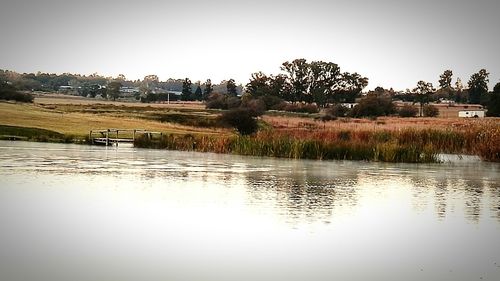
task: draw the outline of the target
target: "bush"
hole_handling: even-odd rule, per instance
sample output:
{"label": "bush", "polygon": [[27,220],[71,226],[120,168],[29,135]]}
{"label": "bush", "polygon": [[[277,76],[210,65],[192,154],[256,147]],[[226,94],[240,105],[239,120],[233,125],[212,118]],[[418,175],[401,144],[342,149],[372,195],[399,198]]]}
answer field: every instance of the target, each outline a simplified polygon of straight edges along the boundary
{"label": "bush", "polygon": [[279,107],[284,101],[284,100],[278,97],[270,95],[267,95],[259,97],[259,100],[262,100],[265,105],[266,108],[269,109],[274,109],[275,107]]}
{"label": "bush", "polygon": [[399,113],[398,113],[400,117],[415,117],[417,114],[418,113],[418,109],[411,105],[404,105],[399,111]]}
{"label": "bush", "polygon": [[306,113],[310,114],[319,112],[319,108],[314,104],[305,104],[299,103],[297,104],[287,104],[284,108],[284,110],[289,112]]}
{"label": "bush", "polygon": [[27,93],[21,93],[16,91],[15,87],[4,82],[3,81],[0,85],[0,99],[3,100],[9,100],[21,102],[32,103],[34,99],[34,98],[31,94]]}
{"label": "bush", "polygon": [[375,94],[371,94],[362,99],[350,112],[350,116],[355,117],[371,117],[386,116],[395,113],[396,110],[394,105],[389,97],[381,96]]}
{"label": "bush", "polygon": [[253,116],[252,112],[248,109],[239,108],[237,109],[233,109],[229,111],[225,112],[221,115],[220,120],[223,124],[225,124],[234,128],[242,135],[249,135],[256,132],[258,128],[257,120]]}
{"label": "bush", "polygon": [[349,110],[348,108],[340,104],[337,104],[330,107],[325,110],[325,115],[329,115],[335,117],[345,117],[347,114]]}
{"label": "bush", "polygon": [[225,101],[226,103],[226,108],[228,109],[232,109],[240,107],[241,103],[241,100],[239,98],[235,97],[227,97]]}
{"label": "bush", "polygon": [[425,105],[423,108],[423,115],[426,117],[437,117],[439,115],[439,111],[437,107],[433,105]]}
{"label": "bush", "polygon": [[206,104],[206,108],[209,109],[227,109],[227,96],[222,94],[216,93],[212,93],[208,98]]}
{"label": "bush", "polygon": [[[500,92],[494,92],[489,95],[491,95],[489,103],[487,107],[487,116],[492,117],[500,117]],[[495,85],[495,89],[498,88],[500,88],[500,83],[498,83],[496,87]],[[496,89],[499,91],[500,91],[500,89]]]}
{"label": "bush", "polygon": [[250,100],[246,105],[246,108],[251,111],[252,116],[256,117],[259,116],[263,115],[266,110],[266,106],[263,100],[261,99],[252,99],[254,100]]}

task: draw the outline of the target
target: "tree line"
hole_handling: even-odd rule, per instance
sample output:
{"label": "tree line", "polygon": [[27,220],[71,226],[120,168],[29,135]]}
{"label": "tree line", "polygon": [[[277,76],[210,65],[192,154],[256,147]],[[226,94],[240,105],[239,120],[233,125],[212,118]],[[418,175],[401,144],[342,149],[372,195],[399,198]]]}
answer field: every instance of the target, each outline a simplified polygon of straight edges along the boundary
{"label": "tree line", "polygon": [[315,61],[309,62],[305,59],[297,59],[290,62],[286,61],[281,65],[281,69],[284,73],[269,76],[261,72],[257,72],[252,74],[249,82],[246,86],[246,92],[254,97],[258,97],[268,95],[278,97],[288,102],[315,103],[320,106],[324,106],[329,103],[352,102],[359,96],[362,91],[368,84],[368,78],[364,77],[357,73],[342,72],[340,68],[337,64],[331,62]]}
{"label": "tree line", "polygon": [[[378,87],[362,95],[362,91],[368,84],[368,78],[356,73],[342,72],[339,66],[334,62],[315,61],[309,62],[303,58],[284,62],[281,66],[282,73],[267,75],[262,72],[253,73],[245,87],[236,84],[234,79],[225,80],[218,84],[213,84],[209,78],[203,83],[199,81],[193,83],[189,78],[160,81],[157,75],[147,75],[141,80],[128,80],[122,73],[115,78],[101,76],[95,73],[87,76],[83,75],[65,73],[59,75],[39,72],[22,74],[6,70],[0,70],[0,82],[5,96],[12,96],[13,90],[30,91],[57,91],[62,86],[71,86],[79,95],[94,97],[100,96],[113,100],[118,98],[122,87],[138,88],[135,98],[147,102],[161,101],[171,97],[173,101],[177,96],[166,96],[166,92],[171,91],[181,93],[179,99],[186,101],[226,102],[230,101],[234,104],[243,94],[255,99],[262,98],[268,104],[276,105],[280,100],[295,104],[315,104],[320,107],[324,107],[330,104],[351,103],[358,101],[360,97],[370,95],[387,96],[394,100],[400,100],[419,104],[421,113],[425,104],[439,101],[463,103],[480,104],[487,106],[490,112],[495,112],[500,83],[496,84],[491,94],[488,90],[489,74],[484,68],[472,74],[465,87],[459,77],[453,82],[453,70],[445,70],[439,77],[437,90],[430,82],[418,81],[415,88],[399,92]],[[211,94],[217,94],[211,99]]]}

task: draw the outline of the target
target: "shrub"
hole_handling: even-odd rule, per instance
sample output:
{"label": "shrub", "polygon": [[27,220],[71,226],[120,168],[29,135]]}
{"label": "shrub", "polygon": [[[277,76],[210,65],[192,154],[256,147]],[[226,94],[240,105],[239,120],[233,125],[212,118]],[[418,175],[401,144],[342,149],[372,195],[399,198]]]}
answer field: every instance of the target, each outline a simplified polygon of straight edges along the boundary
{"label": "shrub", "polygon": [[286,107],[289,104],[285,101],[280,102],[279,104],[275,105],[269,109],[275,110],[282,111],[284,111]]}
{"label": "shrub", "polygon": [[489,95],[491,95],[489,102],[487,106],[487,116],[494,117],[500,117],[500,83],[497,83],[495,87],[495,91]]}
{"label": "shrub", "polygon": [[259,97],[259,100],[262,100],[265,105],[266,108],[268,109],[272,109],[278,106],[284,102],[284,100],[278,97],[270,95],[267,95]]}
{"label": "shrub", "polygon": [[314,104],[305,104],[299,103],[297,104],[287,104],[284,108],[284,110],[289,112],[306,113],[310,114],[319,112],[319,108]]}
{"label": "shrub", "polygon": [[212,93],[208,98],[206,104],[206,108],[209,109],[227,109],[227,96],[222,94],[216,93]]}
{"label": "shrub", "polygon": [[325,110],[325,115],[329,115],[335,117],[345,117],[347,114],[349,110],[348,108],[340,104],[337,104],[330,107]]}
{"label": "shrub", "polygon": [[418,113],[418,109],[411,105],[404,105],[399,111],[399,113],[398,113],[400,117],[415,117],[417,114]]}
{"label": "shrub", "polygon": [[350,115],[353,117],[371,117],[386,116],[395,113],[396,110],[394,105],[389,97],[381,96],[374,94],[370,94],[364,98],[351,110]]}
{"label": "shrub", "polygon": [[223,113],[220,118],[221,122],[236,129],[241,135],[249,135],[256,132],[258,128],[257,120],[253,117],[253,113],[249,109],[237,108]]}
{"label": "shrub", "polygon": [[32,103],[34,99],[34,98],[31,94],[27,93],[21,93],[16,90],[15,87],[9,84],[2,82],[0,85],[0,99],[5,100],[9,100],[21,102]]}
{"label": "shrub", "polygon": [[241,100],[239,98],[235,97],[227,97],[226,102],[226,108],[228,109],[232,109],[240,107],[241,103]]}
{"label": "shrub", "polygon": [[251,112],[252,116],[256,117],[259,116],[263,115],[266,110],[266,106],[263,100],[259,99],[252,99],[254,100],[250,100],[246,105],[246,108]]}
{"label": "shrub", "polygon": [[433,105],[425,105],[423,108],[423,115],[426,117],[437,117],[439,115],[439,111],[437,107]]}

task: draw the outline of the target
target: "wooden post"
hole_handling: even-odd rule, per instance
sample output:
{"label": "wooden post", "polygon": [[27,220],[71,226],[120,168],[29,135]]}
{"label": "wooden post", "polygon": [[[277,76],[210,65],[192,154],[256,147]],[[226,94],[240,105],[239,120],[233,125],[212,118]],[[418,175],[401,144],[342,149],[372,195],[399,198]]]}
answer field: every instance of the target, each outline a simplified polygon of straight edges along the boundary
{"label": "wooden post", "polygon": [[135,144],[135,139],[136,131],[134,128],[133,133],[133,141]]}
{"label": "wooden post", "polygon": [[93,143],[92,134],[92,130],[90,130],[89,135],[89,141],[92,145]]}
{"label": "wooden post", "polygon": [[109,137],[110,129],[107,129],[106,134],[106,146],[109,146]]}

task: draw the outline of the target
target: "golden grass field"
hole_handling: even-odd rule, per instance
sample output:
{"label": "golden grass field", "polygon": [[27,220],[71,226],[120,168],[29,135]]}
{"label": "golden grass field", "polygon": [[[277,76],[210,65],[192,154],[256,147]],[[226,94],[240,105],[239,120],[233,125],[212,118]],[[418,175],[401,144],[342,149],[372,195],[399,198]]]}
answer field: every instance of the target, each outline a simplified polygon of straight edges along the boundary
{"label": "golden grass field", "polygon": [[[90,130],[111,128],[130,129],[143,129],[171,133],[191,133],[214,134],[226,133],[226,130],[183,126],[178,124],[164,123],[153,120],[148,120],[134,116],[133,112],[127,114],[127,106],[138,106],[143,108],[147,112],[148,107],[143,104],[102,102],[98,101],[93,102],[84,100],[73,99],[49,98],[36,98],[34,104],[26,104],[6,102],[0,102],[0,125],[6,125],[24,127],[32,127],[50,130],[64,134],[79,136],[87,136]],[[82,108],[86,107],[91,109],[92,105],[119,106],[125,107],[123,111],[107,112],[100,114],[82,112]],[[166,105],[159,108],[169,108],[173,109],[181,107],[186,107],[186,105]]]}

